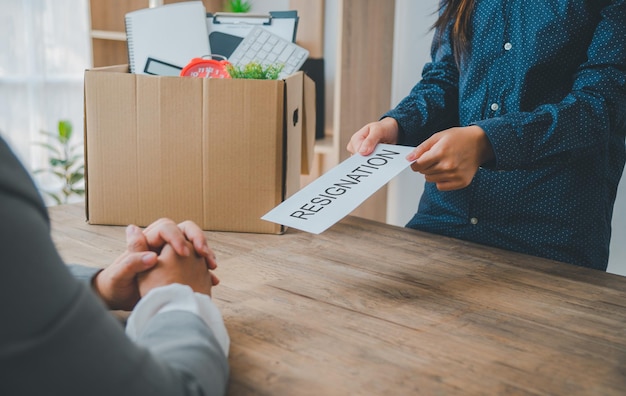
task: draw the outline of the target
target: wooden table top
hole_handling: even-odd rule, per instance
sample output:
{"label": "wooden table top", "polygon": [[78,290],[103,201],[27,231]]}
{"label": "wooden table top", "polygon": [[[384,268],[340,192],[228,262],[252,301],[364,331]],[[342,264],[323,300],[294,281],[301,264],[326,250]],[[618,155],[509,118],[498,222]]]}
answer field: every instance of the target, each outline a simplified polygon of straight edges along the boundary
{"label": "wooden table top", "polygon": [[[285,235],[273,235],[214,232],[205,233],[218,257],[220,284],[212,293],[220,308],[231,337],[229,394],[236,395],[435,395],[465,394],[506,395],[624,395],[626,391],[626,277],[531,257],[353,217],[348,217],[319,236],[289,229]],[[86,225],[82,204],[50,208],[55,241],[65,261],[105,267],[124,250],[124,227]]]}

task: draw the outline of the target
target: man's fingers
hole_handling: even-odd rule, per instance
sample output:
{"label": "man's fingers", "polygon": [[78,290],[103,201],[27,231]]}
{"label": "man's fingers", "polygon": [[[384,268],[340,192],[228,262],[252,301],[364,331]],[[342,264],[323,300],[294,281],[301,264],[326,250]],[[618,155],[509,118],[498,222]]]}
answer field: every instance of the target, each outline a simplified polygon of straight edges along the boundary
{"label": "man's fingers", "polygon": [[212,283],[213,287],[214,286],[218,285],[220,281],[218,277],[212,272],[210,272]]}
{"label": "man's fingers", "polygon": [[192,253],[186,242],[191,242],[193,248],[198,255],[204,258],[208,269],[212,270],[217,268],[216,256],[212,249],[209,247],[205,236],[203,230],[192,221],[185,221],[179,224],[174,223],[172,220],[163,218],[156,221],[146,228],[143,232],[150,250],[159,252],[164,245],[169,244],[179,256],[187,257]]}
{"label": "man's fingers", "polygon": [[202,229],[200,228],[194,223],[190,221],[186,221],[179,224],[178,223],[178,227],[182,232],[185,238],[192,243],[196,252],[202,256],[208,257],[210,255],[215,255],[209,247],[207,240]]}
{"label": "man's fingers", "polygon": [[128,251],[133,252],[140,252],[144,251],[149,250],[148,243],[143,233],[140,228],[136,226],[131,224],[126,229],[126,242]]}
{"label": "man's fingers", "polygon": [[136,282],[136,275],[154,267],[158,261],[156,253],[152,252],[126,252],[113,263],[97,274],[93,281],[93,287],[96,292],[105,302],[110,309],[116,309],[131,310],[134,306],[139,298]]}
{"label": "man's fingers", "polygon": [[143,272],[153,267],[158,262],[157,254],[153,252],[130,252],[116,262],[115,273],[111,275],[118,279],[130,279],[134,277],[139,273]]}
{"label": "man's fingers", "polygon": [[170,244],[174,249],[176,253],[184,257],[188,257],[191,253],[189,249],[185,244],[186,240],[184,233],[173,220],[165,219],[159,219],[144,230],[148,245],[153,249],[159,249],[166,244]]}
{"label": "man's fingers", "polygon": [[201,256],[205,258],[207,264],[207,268],[212,270],[217,268],[217,263],[216,256],[212,249],[209,247],[203,230],[191,221],[186,221],[179,224],[178,226],[182,231],[187,239],[192,243],[196,252]]}

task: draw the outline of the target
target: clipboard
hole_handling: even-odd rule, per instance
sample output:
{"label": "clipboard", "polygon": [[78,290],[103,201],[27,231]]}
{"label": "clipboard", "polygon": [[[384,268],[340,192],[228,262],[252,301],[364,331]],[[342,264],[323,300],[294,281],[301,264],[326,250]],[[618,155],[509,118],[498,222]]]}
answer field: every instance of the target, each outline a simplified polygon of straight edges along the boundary
{"label": "clipboard", "polygon": [[267,14],[243,13],[207,13],[207,26],[209,42],[211,50],[211,54],[221,55],[227,58],[232,54],[244,37],[255,27],[260,25],[265,29],[276,35],[288,41],[295,42],[299,17],[296,10],[289,11],[272,11]]}

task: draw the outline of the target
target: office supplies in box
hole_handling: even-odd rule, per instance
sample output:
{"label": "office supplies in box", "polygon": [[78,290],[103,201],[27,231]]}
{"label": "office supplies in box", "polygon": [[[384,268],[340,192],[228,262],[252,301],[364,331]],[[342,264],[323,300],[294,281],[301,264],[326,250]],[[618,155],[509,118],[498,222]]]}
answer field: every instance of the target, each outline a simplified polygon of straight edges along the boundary
{"label": "office supplies in box", "polygon": [[211,53],[223,56],[229,58],[240,43],[249,33],[255,27],[259,26],[287,41],[294,42],[296,37],[297,27],[299,18],[296,11],[271,11],[267,14],[241,13],[224,13],[220,12],[213,14],[207,13],[207,26],[209,41],[211,48]]}
{"label": "office supplies in box", "polygon": [[253,28],[237,47],[228,59],[230,63],[239,67],[243,67],[251,62],[255,62],[264,66],[271,65],[281,65],[282,69],[278,78],[284,78],[292,74],[300,69],[307,59],[309,51],[289,41],[285,40],[259,26]]}
{"label": "office supplies in box", "polygon": [[265,233],[282,233],[285,227],[264,221],[260,217],[299,189],[301,173],[308,173],[313,155],[315,124],[315,88],[313,82],[301,72],[280,80],[207,79],[129,74],[128,66],[124,65],[87,70],[85,76],[86,213],[89,224],[134,225],[145,226],[163,216],[179,221],[191,219],[207,230]]}
{"label": "office supplies in box", "polygon": [[211,53],[209,43],[206,21],[206,11],[202,1],[188,1],[132,11],[125,15],[128,54],[131,73],[163,75],[178,75],[183,67],[193,58],[206,55]]}

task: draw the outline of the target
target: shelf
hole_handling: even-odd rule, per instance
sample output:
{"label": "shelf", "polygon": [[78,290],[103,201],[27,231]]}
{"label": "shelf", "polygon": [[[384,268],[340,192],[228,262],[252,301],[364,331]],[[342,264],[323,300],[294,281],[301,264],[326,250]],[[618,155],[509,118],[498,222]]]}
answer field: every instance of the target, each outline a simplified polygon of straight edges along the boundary
{"label": "shelf", "polygon": [[315,154],[320,154],[329,155],[334,154],[335,150],[333,136],[327,132],[325,137],[322,139],[316,140],[314,150]]}
{"label": "shelf", "polygon": [[122,41],[126,41],[126,33],[124,32],[111,31],[97,30],[92,30],[91,33],[91,38],[94,39],[111,40]]}

